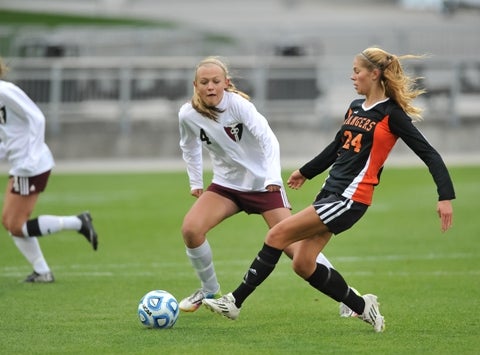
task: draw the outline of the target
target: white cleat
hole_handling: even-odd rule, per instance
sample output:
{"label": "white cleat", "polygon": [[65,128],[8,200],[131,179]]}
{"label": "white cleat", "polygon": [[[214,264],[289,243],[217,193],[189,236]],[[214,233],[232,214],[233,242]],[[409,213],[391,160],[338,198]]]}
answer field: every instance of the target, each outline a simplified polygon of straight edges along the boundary
{"label": "white cleat", "polygon": [[368,323],[374,327],[375,332],[383,332],[385,328],[385,324],[384,317],[380,313],[379,308],[379,304],[377,300],[377,296],[371,294],[367,294],[361,297],[365,300],[365,308],[363,313],[358,317]]}
{"label": "white cleat", "polygon": [[46,273],[40,274],[35,271],[34,271],[29,275],[28,275],[24,281],[24,282],[29,283],[53,283],[55,280],[52,272],[48,272]]}
{"label": "white cleat", "polygon": [[206,293],[201,288],[189,296],[181,300],[179,304],[179,309],[184,312],[194,312],[201,306],[204,299],[217,298],[221,297],[221,293],[220,289],[216,294],[210,293]]}
{"label": "white cleat", "polygon": [[203,299],[202,303],[204,304],[206,308],[214,312],[224,316],[232,320],[234,320],[238,318],[240,312],[240,308],[235,305],[235,299],[231,292],[217,299]]}

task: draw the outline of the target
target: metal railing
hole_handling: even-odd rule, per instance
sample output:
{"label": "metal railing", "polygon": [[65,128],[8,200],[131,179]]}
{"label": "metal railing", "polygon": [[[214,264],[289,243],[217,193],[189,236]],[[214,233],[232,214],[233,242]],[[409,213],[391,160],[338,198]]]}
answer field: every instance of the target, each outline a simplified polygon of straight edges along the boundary
{"label": "metal railing", "polygon": [[[48,118],[49,134],[59,134],[62,129],[62,124],[78,120],[84,121],[117,120],[123,133],[128,133],[133,121],[149,119],[169,119],[177,114],[179,105],[191,97],[192,91],[193,69],[200,58],[192,57],[89,57],[65,58],[9,58],[5,60],[10,69],[6,80],[14,82],[24,89],[34,101],[38,103]],[[289,120],[293,114],[308,117],[317,122],[322,115],[324,121],[343,113],[349,97],[355,97],[349,78],[350,74],[351,58],[322,58],[307,56],[303,57],[231,57],[229,62],[237,87],[252,96],[258,109],[268,114],[275,113],[275,120]],[[429,61],[406,68],[414,74],[424,76],[423,84],[430,93],[423,98],[425,105],[432,105],[432,115],[441,116],[450,125],[459,125],[467,109],[461,108],[462,101],[466,96],[473,104],[480,102],[480,61],[463,59],[462,61]],[[439,99],[446,104],[442,112],[435,112],[439,105],[433,101]]]}

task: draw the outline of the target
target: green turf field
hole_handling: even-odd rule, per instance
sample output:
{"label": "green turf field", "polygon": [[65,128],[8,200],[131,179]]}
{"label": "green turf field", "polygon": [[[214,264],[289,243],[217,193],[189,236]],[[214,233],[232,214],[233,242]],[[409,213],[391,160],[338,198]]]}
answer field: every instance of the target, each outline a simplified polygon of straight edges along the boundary
{"label": "green turf field", "polygon": [[[181,314],[174,328],[169,330],[149,330],[142,327],[136,315],[137,304],[142,295],[153,289],[166,289],[180,299],[199,286],[187,259],[179,231],[183,216],[192,202],[185,173],[74,174],[54,174],[37,207],[36,214],[75,214],[85,209],[91,210],[99,235],[99,251],[93,252],[82,236],[74,232],[65,232],[41,239],[43,250],[56,277],[55,284],[24,284],[20,282],[31,270],[4,230],[0,239],[0,353],[11,354],[311,354],[478,354],[480,322],[476,312],[480,302],[480,223],[477,209],[480,198],[480,167],[452,168],[451,173],[456,186],[454,229],[443,235],[435,212],[436,196],[435,187],[426,168],[386,168],[372,206],[365,217],[351,230],[333,240],[324,252],[351,284],[362,292],[378,294],[387,327],[383,334],[375,334],[369,325],[356,319],[343,319],[338,316],[338,304],[312,288],[292,272],[287,258],[283,257],[270,278],[245,302],[239,320],[231,321],[201,308],[194,314]],[[226,293],[236,287],[262,243],[266,229],[261,217],[239,214],[219,226],[209,236],[222,289]],[[288,191],[295,212],[310,203],[324,178],[320,177],[297,191]]]}

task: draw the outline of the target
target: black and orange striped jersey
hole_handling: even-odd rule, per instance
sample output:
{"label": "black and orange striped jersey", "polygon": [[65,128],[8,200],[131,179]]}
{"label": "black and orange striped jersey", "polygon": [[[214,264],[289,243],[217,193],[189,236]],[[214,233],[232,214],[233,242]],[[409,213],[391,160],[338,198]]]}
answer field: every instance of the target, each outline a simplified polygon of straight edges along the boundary
{"label": "black and orange striped jersey", "polygon": [[450,200],[455,198],[454,187],[448,171],[440,155],[413,124],[411,119],[396,102],[390,99],[383,100],[370,107],[365,107],[363,98],[352,102],[345,116],[343,124],[332,142],[317,156],[300,168],[300,172],[307,178],[311,179],[331,167],[323,187],[327,190],[364,204],[371,205],[374,188],[379,182],[383,166],[398,138],[402,139],[406,144],[427,166],[435,182],[440,200]]}

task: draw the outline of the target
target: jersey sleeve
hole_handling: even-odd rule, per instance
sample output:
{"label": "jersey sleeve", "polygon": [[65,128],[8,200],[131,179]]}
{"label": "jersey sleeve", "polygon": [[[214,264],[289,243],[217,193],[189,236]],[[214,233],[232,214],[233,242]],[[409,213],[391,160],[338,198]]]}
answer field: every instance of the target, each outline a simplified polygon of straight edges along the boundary
{"label": "jersey sleeve", "polygon": [[197,135],[188,124],[188,123],[185,111],[181,109],[179,113],[180,147],[182,151],[182,156],[187,166],[187,172],[191,190],[198,189],[203,189],[203,163],[201,142]]}
{"label": "jersey sleeve", "polygon": [[398,108],[391,111],[389,119],[389,127],[392,133],[396,135],[403,140],[410,149],[425,163],[429,170],[437,187],[437,192],[440,200],[448,200],[455,199],[455,194],[453,184],[448,170],[441,156],[430,144],[417,128],[415,127],[410,118],[402,109]]}

